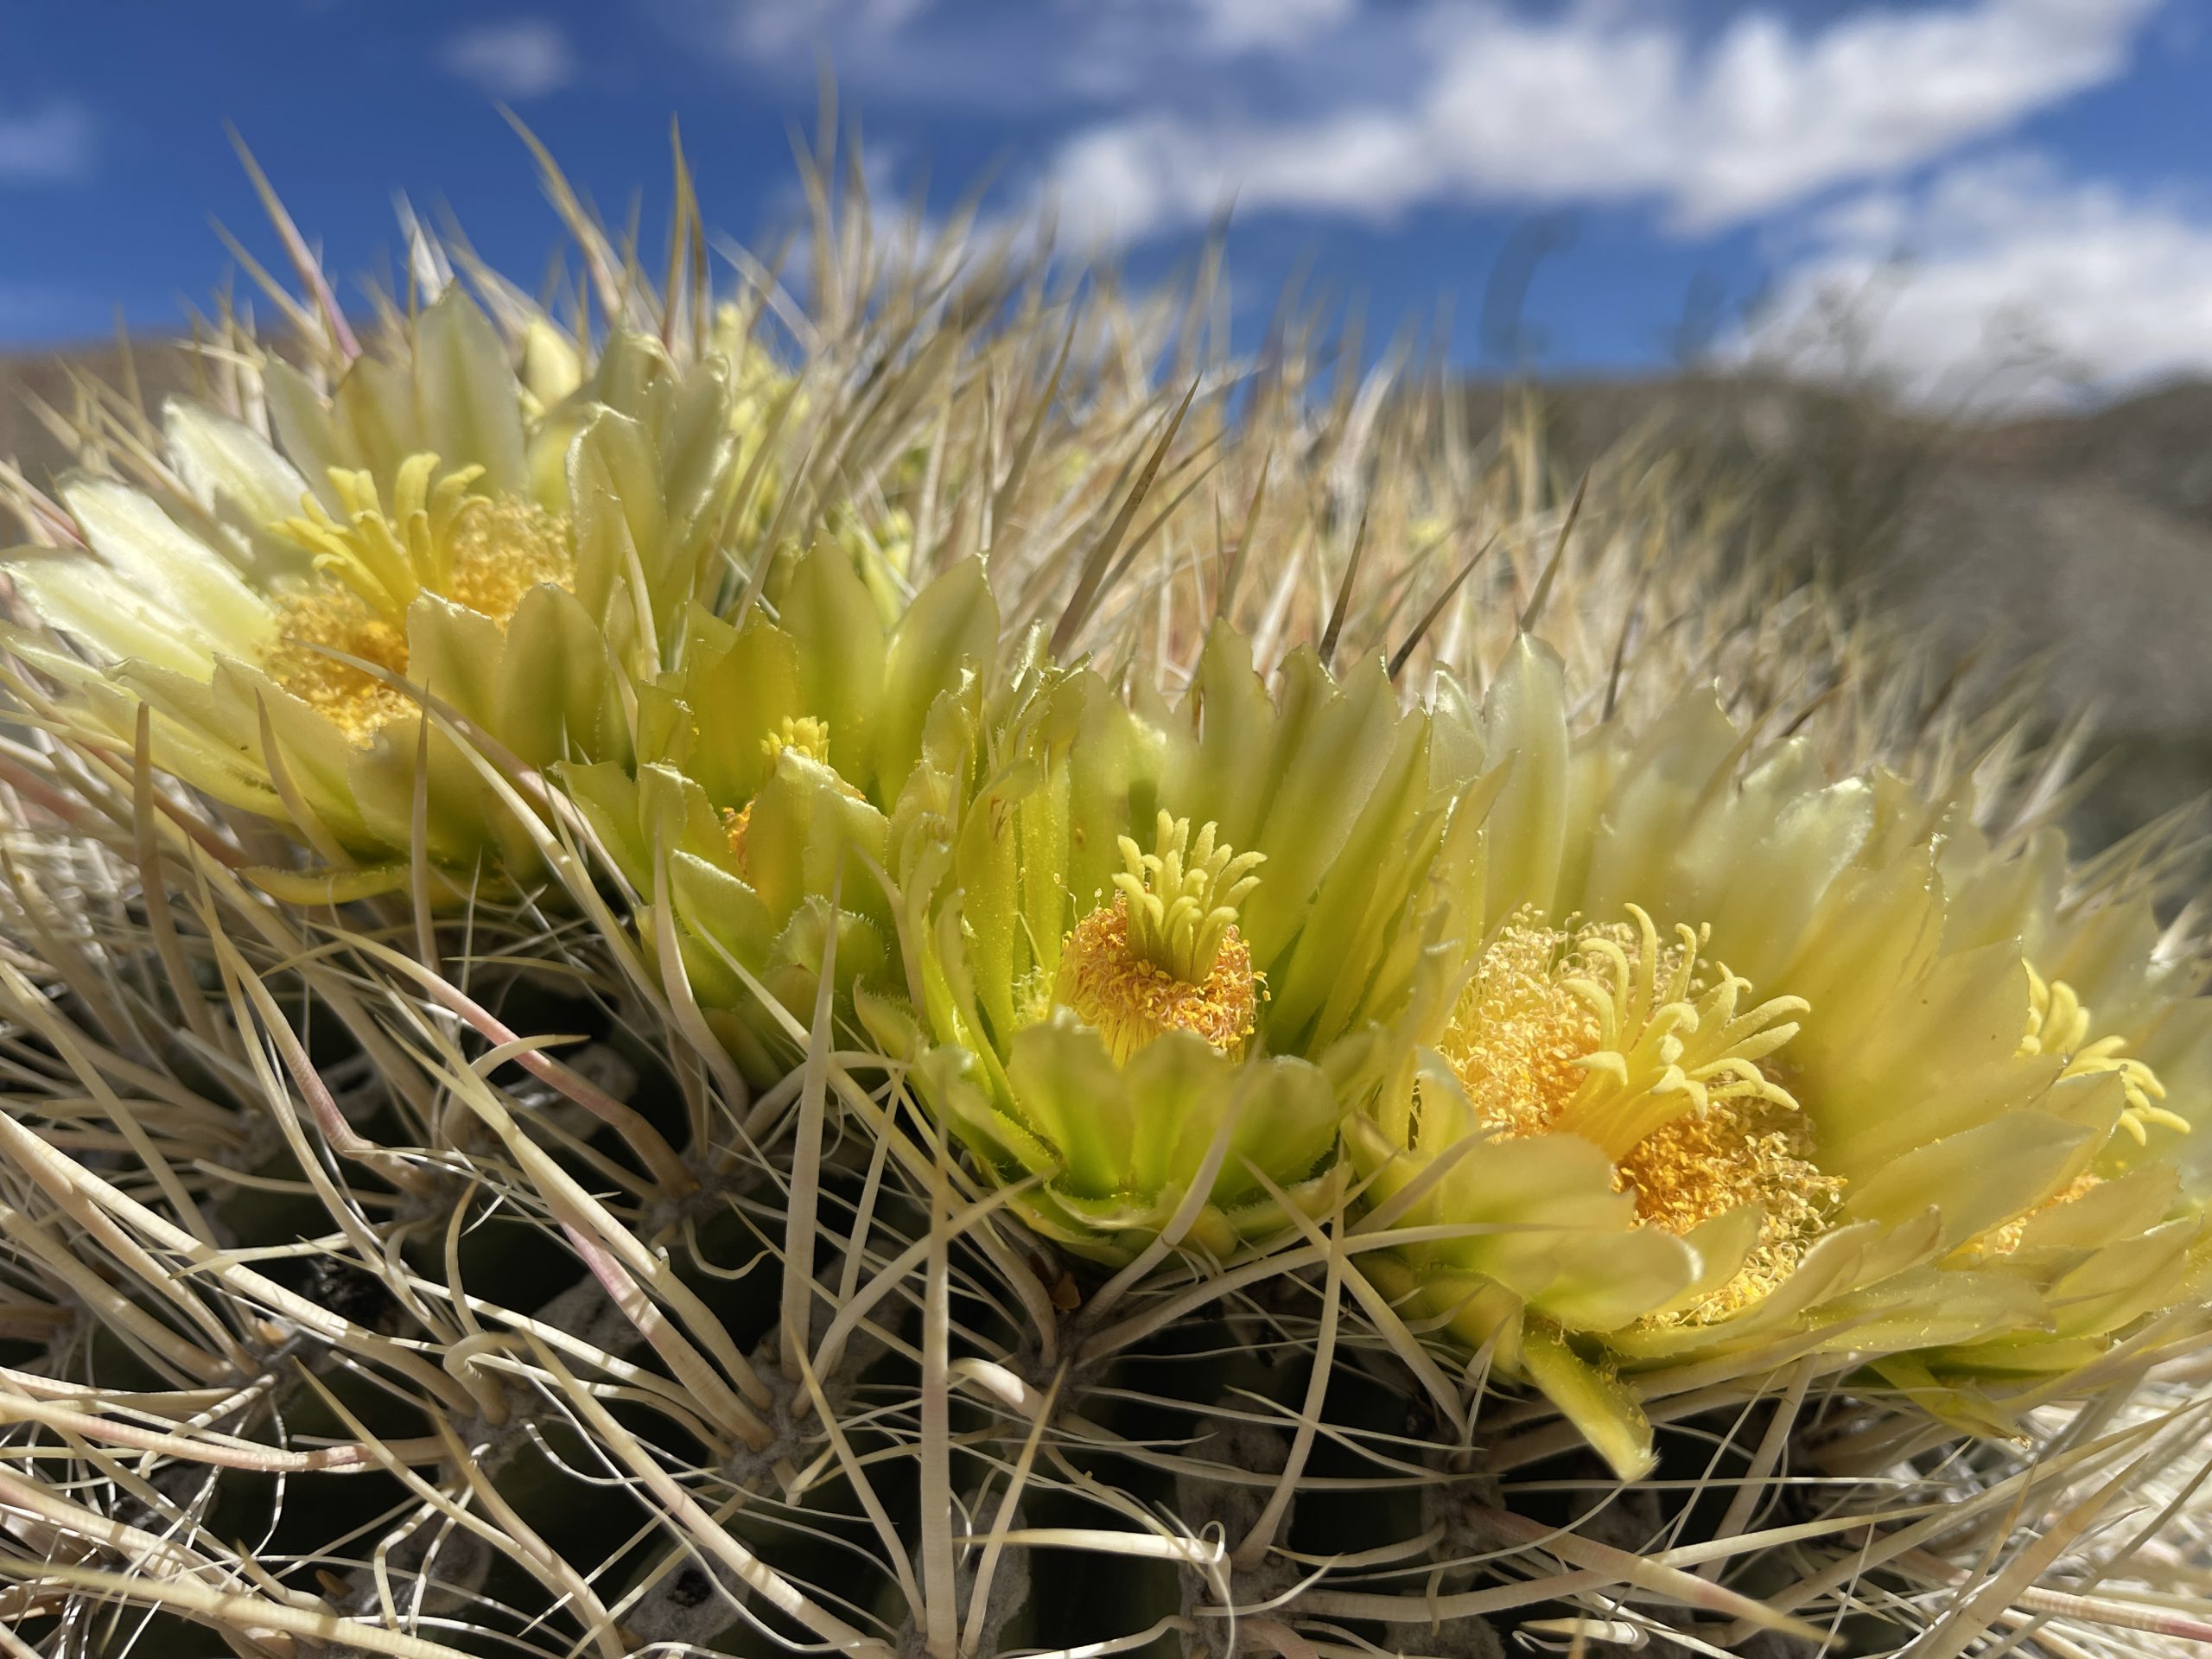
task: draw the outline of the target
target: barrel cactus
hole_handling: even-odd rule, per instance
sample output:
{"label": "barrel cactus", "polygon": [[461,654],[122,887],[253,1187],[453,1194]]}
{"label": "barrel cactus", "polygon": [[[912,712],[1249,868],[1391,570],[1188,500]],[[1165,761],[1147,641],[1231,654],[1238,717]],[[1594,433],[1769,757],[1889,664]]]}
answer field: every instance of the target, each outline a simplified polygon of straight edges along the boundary
{"label": "barrel cactus", "polygon": [[881,264],[866,200],[817,189],[817,315],[785,338],[760,289],[699,287],[689,208],[658,289],[554,176],[597,318],[557,317],[410,227],[419,302],[350,319],[308,263],[282,341],[226,313],[203,394],[149,413],[120,393],[87,401],[59,480],[0,473],[22,544],[6,553],[0,878],[0,1646],[48,1655],[1210,1654],[1494,1654],[1502,1642],[1956,1654],[1989,1637],[2070,1654],[2212,1635],[2180,1594],[2197,1535],[2212,1243],[2202,1206],[2212,1018],[2185,837],[2169,823],[2086,863],[2067,851],[2053,768],[2002,687],[1922,677],[1904,626],[1804,576],[1816,549],[1746,543],[1735,474],[1627,446],[1569,478],[1526,414],[1472,435],[1452,393],[1380,368],[1334,398],[1295,345],[1255,361],[1198,355],[1203,290],[1139,302],[957,245]]}

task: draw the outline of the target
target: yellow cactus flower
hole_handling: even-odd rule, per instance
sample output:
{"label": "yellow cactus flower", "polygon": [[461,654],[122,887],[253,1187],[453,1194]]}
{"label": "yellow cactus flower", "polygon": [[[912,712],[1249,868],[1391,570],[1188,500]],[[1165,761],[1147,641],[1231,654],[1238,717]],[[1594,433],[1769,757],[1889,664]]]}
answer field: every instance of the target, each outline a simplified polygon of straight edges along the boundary
{"label": "yellow cactus flower", "polygon": [[628,762],[635,740],[628,689],[658,676],[701,584],[720,579],[715,545],[731,487],[726,368],[709,363],[679,375],[654,342],[616,336],[588,376],[531,334],[523,352],[537,390],[524,390],[491,321],[458,289],[449,289],[416,320],[404,359],[359,358],[324,397],[302,374],[274,361],[264,365],[268,434],[181,399],[167,408],[168,468],[149,490],[80,475],[60,490],[81,546],[20,549],[4,556],[10,575],[51,634],[16,633],[12,645],[67,711],[127,741],[142,704],[153,711],[153,760],[224,802],[283,823],[321,859],[321,870],[268,873],[270,885],[305,895],[359,896],[406,879],[421,773],[425,855],[438,868],[530,870],[532,842],[484,774],[572,760]]}
{"label": "yellow cactus flower", "polygon": [[978,564],[966,561],[941,575],[887,622],[847,550],[826,541],[780,573],[776,617],[757,606],[734,624],[695,606],[684,614],[685,658],[640,692],[639,763],[573,761],[554,769],[620,878],[638,897],[637,926],[649,943],[664,928],[701,1012],[747,1073],[765,1086],[785,1076],[803,1048],[792,1031],[813,1018],[820,971],[834,933],[839,1019],[847,1019],[856,985],[897,992],[896,918],[878,874],[891,860],[892,813],[922,753],[924,724],[940,696],[988,671],[998,651],[998,611]]}
{"label": "yellow cactus flower", "polygon": [[[1429,1065],[1347,1129],[1369,1203],[1421,1238],[1362,1262],[1388,1293],[1549,1391],[1624,1472],[1643,1466],[1650,1439],[1635,1398],[1688,1361],[1755,1368],[1777,1344],[1845,1355],[1936,1354],[1937,1363],[2068,1326],[2060,1280],[2030,1271],[2028,1239],[2088,1238],[2092,1210],[2138,1233],[2159,1201],[2147,1184],[2107,1205],[2082,1183],[2112,1147],[2187,1126],[2123,1033],[2095,1038],[2078,996],[2044,978],[2024,957],[2018,868],[1986,855],[1973,867],[1893,779],[1827,781],[1799,741],[1758,755],[1709,698],[1688,697],[1645,733],[1570,734],[1557,660],[1524,639],[1462,737],[1468,752],[1510,770],[1487,820],[1465,991]],[[2104,1299],[2095,1342],[2176,1296],[2193,1219],[2176,1212],[2169,1232],[2132,1258],[2152,1272],[2133,1300]]]}
{"label": "yellow cactus flower", "polygon": [[1243,639],[1220,629],[1183,710],[1138,713],[1090,672],[1017,662],[1001,687],[978,682],[944,704],[893,830],[903,937],[915,957],[912,1004],[876,996],[859,1005],[881,1043],[910,1058],[923,1092],[992,1179],[1025,1184],[1013,1202],[1033,1230],[1074,1255],[1115,1266],[1176,1249],[1220,1259],[1294,1230],[1286,1205],[1317,1216],[1339,1199],[1348,1170],[1335,1154],[1344,1115],[1370,1096],[1442,995],[1446,894],[1434,873],[1472,839],[1452,840],[1454,800],[1437,785],[1426,712],[1402,712],[1378,662],[1336,680],[1310,652],[1292,657],[1279,704],[1259,684]]}

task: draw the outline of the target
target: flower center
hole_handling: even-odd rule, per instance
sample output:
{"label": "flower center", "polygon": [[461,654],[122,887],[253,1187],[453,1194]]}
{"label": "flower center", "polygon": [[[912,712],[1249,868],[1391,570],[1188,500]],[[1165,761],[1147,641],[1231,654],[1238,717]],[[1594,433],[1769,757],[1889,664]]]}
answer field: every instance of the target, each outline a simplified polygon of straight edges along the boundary
{"label": "flower center", "polygon": [[1053,1000],[1100,1032],[1118,1063],[1170,1030],[1189,1031],[1232,1058],[1240,1055],[1255,1027],[1261,979],[1236,927],[1239,904],[1258,884],[1251,872],[1265,856],[1217,845],[1215,824],[1203,825],[1193,844],[1189,820],[1159,814],[1155,852],[1146,853],[1128,836],[1118,841],[1127,868],[1115,876],[1116,897],[1081,920],[1064,941]]}
{"label": "flower center", "polygon": [[466,491],[482,469],[463,467],[431,484],[436,457],[416,454],[400,467],[392,515],[385,513],[370,474],[334,469],[330,475],[346,513],[341,521],[311,497],[303,501],[303,517],[279,524],[278,531],[314,555],[315,575],[307,588],[281,601],[277,643],[266,652],[263,665],[276,681],[321,712],[358,744],[367,744],[385,724],[414,709],[414,699],[378,676],[330,654],[341,653],[402,677],[409,667],[406,611],[418,593],[433,592],[491,619],[504,629],[529,591],[542,583],[572,588],[575,571],[568,520],[517,497],[471,497]]}
{"label": "flower center", "polygon": [[2117,1071],[2120,1079],[2126,1103],[2117,1123],[2139,1146],[2147,1142],[2147,1127],[2154,1125],[2189,1134],[2189,1121],[2154,1103],[2165,1098],[2166,1089],[2152,1070],[2138,1059],[2124,1057],[2125,1039],[2116,1035],[2091,1039],[2092,1015],[2070,986],[2062,980],[2045,980],[2030,965],[2031,1009],[2027,1029],[2018,1052],[2023,1054],[2050,1054],[2063,1059],[2063,1077]]}
{"label": "flower center", "polygon": [[[829,763],[830,735],[827,721],[812,716],[785,717],[778,729],[762,737],[761,747],[772,766],[785,751],[795,751],[826,766]],[[746,842],[752,809],[750,801],[741,808],[723,808],[722,818],[729,848],[740,870],[746,869]],[[859,790],[840,777],[839,788],[852,799],[864,798]]]}
{"label": "flower center", "polygon": [[404,632],[347,590],[319,583],[315,589],[287,597],[280,606],[278,640],[265,654],[263,667],[277,683],[324,715],[356,745],[366,745],[384,725],[415,707],[412,700],[396,687],[350,662],[340,661],[331,652],[372,664],[395,676],[404,677],[410,658]]}
{"label": "flower center", "polygon": [[1813,1163],[1810,1130],[1795,1101],[1759,1065],[1796,1034],[1802,999],[1777,998],[1738,1012],[1747,982],[1700,957],[1701,934],[1685,927],[1665,946],[1647,914],[1630,906],[1631,923],[1552,929],[1528,911],[1510,921],[1485,950],[1441,1046],[1482,1122],[1506,1137],[1571,1132],[1599,1143],[1614,1160],[1616,1188],[1634,1192],[1641,1221],[1679,1236],[1747,1204],[1760,1206],[1760,1241],[1734,1277],[1674,1318],[1710,1321],[1753,1302],[1791,1273],[1839,1196],[1843,1183]]}

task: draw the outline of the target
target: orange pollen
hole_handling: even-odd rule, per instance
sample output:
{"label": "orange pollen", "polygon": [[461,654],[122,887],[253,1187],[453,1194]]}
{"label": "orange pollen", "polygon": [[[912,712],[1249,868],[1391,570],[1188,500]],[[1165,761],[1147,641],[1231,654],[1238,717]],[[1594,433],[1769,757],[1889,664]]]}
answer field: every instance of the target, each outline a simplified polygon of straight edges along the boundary
{"label": "orange pollen", "polygon": [[369,662],[398,677],[406,675],[409,654],[404,633],[349,589],[334,583],[282,601],[278,642],[266,652],[263,666],[279,684],[324,715],[356,745],[367,745],[379,728],[414,708],[414,701],[397,688],[359,668],[326,653],[334,652]]}
{"label": "orange pollen", "polygon": [[1129,943],[1128,899],[1118,893],[1110,905],[1095,910],[1075,926],[1064,943],[1054,999],[1101,1033],[1117,1063],[1124,1063],[1141,1047],[1169,1031],[1187,1031],[1232,1058],[1239,1056],[1255,1028],[1261,982],[1252,967],[1250,951],[1233,924],[1228,926],[1205,982],[1193,984],[1135,956]]}
{"label": "orange pollen", "polygon": [[2085,1172],[2042,1204],[1982,1235],[1971,1247],[1974,1254],[1986,1257],[2012,1254],[2024,1243],[2027,1229],[2032,1221],[2062,1206],[2075,1202],[2101,1184],[2102,1177]]}
{"label": "orange pollen", "polygon": [[750,802],[741,808],[724,809],[721,815],[728,847],[734,863],[741,872],[747,868],[747,836],[752,809]]}
{"label": "orange pollen", "polygon": [[1674,1318],[1686,1322],[1708,1322],[1756,1303],[1789,1278],[1840,1197],[1844,1180],[1824,1173],[1811,1159],[1811,1136],[1802,1114],[1756,1096],[1713,1100],[1704,1112],[1679,1118],[1638,1142],[1616,1167],[1616,1185],[1634,1191],[1640,1218],[1680,1236],[1705,1222],[1747,1205],[1758,1205],[1762,1214],[1759,1239],[1734,1277]]}

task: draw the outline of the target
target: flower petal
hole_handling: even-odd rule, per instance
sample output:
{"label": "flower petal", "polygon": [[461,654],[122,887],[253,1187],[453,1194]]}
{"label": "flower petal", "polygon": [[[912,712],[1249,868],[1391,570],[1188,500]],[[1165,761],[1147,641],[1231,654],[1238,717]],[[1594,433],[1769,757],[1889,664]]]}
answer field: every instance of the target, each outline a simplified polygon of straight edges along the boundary
{"label": "flower petal", "polygon": [[5,568],[10,577],[39,617],[51,626],[82,640],[109,658],[141,660],[184,676],[203,678],[213,667],[213,645],[202,633],[180,626],[173,615],[149,601],[118,572],[79,554],[51,554],[43,549],[10,554]]}
{"label": "flower petal", "polygon": [[1847,1192],[1843,1214],[1848,1219],[1902,1223],[1932,1207],[1942,1216],[1942,1249],[1953,1249],[2031,1208],[2063,1185],[2069,1169],[2094,1139],[2092,1130],[2041,1112],[2020,1110],[1912,1150],[1862,1177]]}
{"label": "flower petal", "polygon": [[189,399],[172,398],[163,407],[163,425],[170,462],[200,504],[235,531],[256,557],[276,569],[297,569],[303,562],[298,550],[269,534],[269,527],[298,514],[310,489],[300,473],[259,434]]}
{"label": "flower petal", "polygon": [[481,308],[457,285],[449,288],[417,318],[415,333],[416,414],[424,448],[441,456],[448,467],[474,464],[485,467],[483,486],[488,492],[519,495],[527,488],[519,390],[501,340]]}
{"label": "flower petal", "polygon": [[92,548],[141,594],[174,611],[181,630],[240,658],[254,656],[276,638],[276,615],[267,601],[247,585],[227,560],[176,524],[151,499],[111,481],[79,478],[64,486],[61,494]]}
{"label": "flower petal", "polygon": [[924,722],[938,696],[955,684],[964,666],[987,664],[996,651],[1000,614],[978,559],[963,560],[938,576],[916,596],[893,631],[886,651],[881,709],[876,739],[875,763],[878,799],[893,803],[920,754]]}

